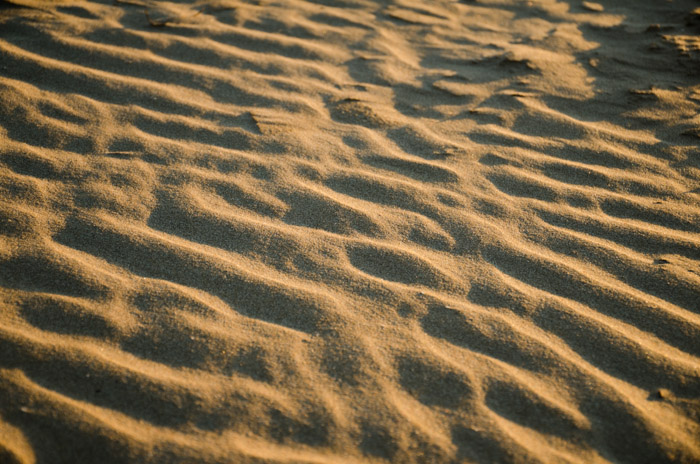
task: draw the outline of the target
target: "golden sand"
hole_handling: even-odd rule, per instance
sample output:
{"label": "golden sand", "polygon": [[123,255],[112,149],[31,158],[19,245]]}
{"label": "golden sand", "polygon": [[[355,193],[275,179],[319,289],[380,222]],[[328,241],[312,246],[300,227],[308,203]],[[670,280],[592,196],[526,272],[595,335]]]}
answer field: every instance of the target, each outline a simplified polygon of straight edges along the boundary
{"label": "golden sand", "polygon": [[700,461],[700,14],[696,0],[470,0],[347,0],[77,1],[7,0],[0,4],[0,463],[348,463],[567,462],[692,463]]}

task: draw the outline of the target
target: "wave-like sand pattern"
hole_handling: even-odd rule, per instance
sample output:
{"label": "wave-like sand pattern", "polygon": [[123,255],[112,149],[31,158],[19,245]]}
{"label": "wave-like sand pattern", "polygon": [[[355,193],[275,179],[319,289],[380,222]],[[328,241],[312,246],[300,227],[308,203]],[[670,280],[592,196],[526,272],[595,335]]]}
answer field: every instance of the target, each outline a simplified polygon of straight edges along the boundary
{"label": "wave-like sand pattern", "polygon": [[164,462],[699,462],[700,454],[700,90],[700,14],[693,0],[582,2],[572,0],[522,1],[225,0],[178,2],[132,0],[75,2],[21,1],[0,5],[0,461],[9,463]]}

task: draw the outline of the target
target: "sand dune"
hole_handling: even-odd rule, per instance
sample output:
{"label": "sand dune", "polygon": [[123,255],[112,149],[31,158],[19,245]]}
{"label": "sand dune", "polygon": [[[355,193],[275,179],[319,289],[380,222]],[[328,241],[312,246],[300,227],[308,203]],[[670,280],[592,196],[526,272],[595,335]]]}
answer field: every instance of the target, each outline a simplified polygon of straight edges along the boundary
{"label": "sand dune", "polygon": [[71,1],[13,0],[0,4],[0,461],[9,463],[470,462],[699,462],[700,458],[700,6],[696,1],[455,0],[353,0]]}

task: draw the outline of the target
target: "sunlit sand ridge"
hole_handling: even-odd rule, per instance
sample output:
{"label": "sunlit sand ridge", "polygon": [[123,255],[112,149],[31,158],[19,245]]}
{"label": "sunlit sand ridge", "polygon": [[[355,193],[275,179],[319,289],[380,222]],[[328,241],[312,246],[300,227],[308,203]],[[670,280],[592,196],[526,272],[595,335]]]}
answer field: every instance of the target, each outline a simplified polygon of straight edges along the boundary
{"label": "sunlit sand ridge", "polygon": [[485,462],[699,462],[700,450],[700,5],[694,0],[653,1],[495,0],[452,1],[288,0],[169,2],[135,0],[68,2],[21,0],[0,4],[0,463]]}

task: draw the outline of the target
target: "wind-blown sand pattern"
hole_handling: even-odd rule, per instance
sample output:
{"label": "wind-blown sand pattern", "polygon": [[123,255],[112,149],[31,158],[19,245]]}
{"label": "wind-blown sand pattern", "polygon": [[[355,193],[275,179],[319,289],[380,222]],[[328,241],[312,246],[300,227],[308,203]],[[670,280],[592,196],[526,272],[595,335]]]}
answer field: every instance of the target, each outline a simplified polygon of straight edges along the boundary
{"label": "wind-blown sand pattern", "polygon": [[700,458],[700,7],[697,1],[451,0],[318,0],[165,2],[138,0],[71,2],[17,0],[0,8],[0,461],[4,463],[477,462],[699,462]]}

